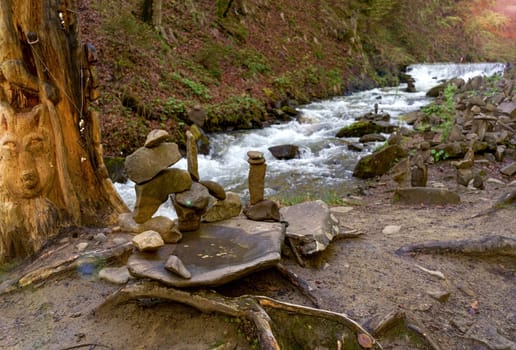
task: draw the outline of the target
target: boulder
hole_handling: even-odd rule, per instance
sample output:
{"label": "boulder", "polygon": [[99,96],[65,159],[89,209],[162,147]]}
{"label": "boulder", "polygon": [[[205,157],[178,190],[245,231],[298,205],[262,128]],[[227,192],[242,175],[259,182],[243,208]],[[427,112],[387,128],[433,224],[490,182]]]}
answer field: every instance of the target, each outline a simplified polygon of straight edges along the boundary
{"label": "boulder", "polygon": [[459,204],[461,200],[459,195],[453,192],[444,189],[421,187],[413,187],[394,190],[393,203],[411,205],[438,205]]}
{"label": "boulder", "polygon": [[367,134],[382,133],[390,133],[394,132],[397,128],[397,126],[388,123],[382,122],[363,121],[359,121],[347,126],[342,128],[337,132],[336,137],[360,137]]}
{"label": "boulder", "polygon": [[354,177],[365,179],[385,174],[396,163],[398,159],[406,157],[408,153],[405,149],[398,145],[392,145],[384,148],[379,151],[361,158],[355,167],[353,174]]}
{"label": "boulder", "polygon": [[170,194],[175,193],[182,192],[188,189],[192,186],[192,181],[188,172],[182,169],[170,168],[162,171],[154,178],[150,181],[135,186],[136,198],[134,213],[134,220],[138,223],[142,223],[150,219],[162,203],[168,199]]}
{"label": "boulder", "polygon": [[241,199],[237,194],[230,192],[226,192],[226,200],[219,200],[215,202],[212,206],[208,208],[206,212],[202,217],[203,221],[208,222],[215,222],[224,220],[232,218],[240,215],[242,208]]}
{"label": "boulder", "polygon": [[295,246],[298,252],[304,255],[311,255],[322,251],[326,249],[335,236],[339,235],[339,222],[331,213],[329,207],[323,202],[319,200],[311,202],[307,202],[288,207],[282,208],[280,212],[283,220],[288,222],[286,235]]}
{"label": "boulder", "polygon": [[[172,244],[163,246],[153,253],[135,251],[128,259],[128,269],[134,277],[152,279],[169,286],[182,288],[206,286],[218,286],[246,276],[254,272],[275,267],[281,259],[281,247],[284,240],[283,225],[279,223],[271,223],[250,221],[242,218],[238,218],[212,224],[203,224],[200,229],[185,236],[181,244]],[[177,256],[191,276],[187,279],[165,269],[164,264],[171,255]]]}
{"label": "boulder", "polygon": [[271,153],[276,159],[285,160],[293,159],[298,157],[299,155],[299,147],[295,145],[289,144],[284,144],[286,145],[281,145],[269,147],[268,149]]}
{"label": "boulder", "polygon": [[126,158],[125,163],[125,167],[128,177],[137,184],[143,183],[152,179],[163,170],[174,164],[182,158],[177,145],[178,144],[165,142],[151,148],[143,147],[140,148]]}
{"label": "boulder", "polygon": [[362,152],[364,150],[364,146],[362,144],[358,143],[351,143],[347,145],[348,150],[359,152]]}

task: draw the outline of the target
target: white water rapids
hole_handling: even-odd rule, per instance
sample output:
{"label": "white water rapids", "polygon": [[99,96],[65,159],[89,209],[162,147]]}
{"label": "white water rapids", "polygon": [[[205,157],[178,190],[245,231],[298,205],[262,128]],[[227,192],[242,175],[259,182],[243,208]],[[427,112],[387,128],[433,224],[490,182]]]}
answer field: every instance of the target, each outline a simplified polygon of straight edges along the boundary
{"label": "white water rapids", "polygon": [[[503,72],[504,64],[498,63],[481,63],[477,64],[418,64],[409,66],[406,71],[414,78],[417,92],[405,93],[406,83],[396,87],[374,89],[304,105],[296,109],[311,122],[302,124],[296,121],[275,125],[262,129],[220,133],[209,135],[211,147],[210,156],[199,156],[199,172],[201,179],[216,181],[228,191],[236,192],[244,198],[248,196],[247,181],[249,166],[246,155],[249,150],[262,151],[266,159],[267,169],[265,184],[267,197],[292,198],[299,196],[310,196],[314,198],[329,193],[342,197],[360,182],[352,177],[353,169],[359,158],[371,152],[377,144],[367,144],[363,152],[354,152],[347,149],[347,143],[358,139],[341,139],[334,137],[339,129],[354,122],[355,118],[373,110],[374,104],[378,102],[379,110],[391,114],[391,124],[398,124],[398,116],[418,109],[432,101],[424,95],[428,90],[442,81],[455,77],[461,77],[466,80],[478,75],[488,76]],[[276,160],[268,150],[269,147],[283,144],[293,144],[299,146],[301,158],[289,160]],[[116,188],[129,207],[133,208],[135,200],[134,184],[129,182],[125,184],[115,184]],[[176,216],[168,201],[160,209],[156,215]],[[173,166],[186,169],[186,160],[184,159]]]}

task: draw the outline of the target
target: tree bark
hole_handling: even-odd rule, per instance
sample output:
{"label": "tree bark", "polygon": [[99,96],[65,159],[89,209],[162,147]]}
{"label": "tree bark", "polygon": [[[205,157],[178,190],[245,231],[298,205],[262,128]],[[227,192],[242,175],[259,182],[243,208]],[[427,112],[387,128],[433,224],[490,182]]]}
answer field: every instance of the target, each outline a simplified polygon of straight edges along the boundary
{"label": "tree bark", "polygon": [[90,104],[98,95],[95,67],[96,56],[94,48],[90,45],[82,46],[80,40],[76,2],[71,0],[1,0],[0,5],[0,252],[0,263],[29,255],[36,251],[63,227],[75,225],[106,225],[115,222],[118,213],[128,210],[114,189],[103,163],[98,115],[90,109]]}

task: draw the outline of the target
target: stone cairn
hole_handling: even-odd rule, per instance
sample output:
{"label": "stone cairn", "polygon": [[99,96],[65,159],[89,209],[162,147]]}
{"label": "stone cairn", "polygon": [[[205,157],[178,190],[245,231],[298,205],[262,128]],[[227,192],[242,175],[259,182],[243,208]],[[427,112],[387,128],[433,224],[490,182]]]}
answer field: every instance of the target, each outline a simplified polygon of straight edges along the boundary
{"label": "stone cairn", "polygon": [[[149,134],[144,145],[126,158],[125,167],[129,179],[135,182],[136,200],[134,211],[130,213],[120,214],[119,223],[122,229],[129,232],[138,233],[153,231],[161,236],[163,243],[177,243],[182,237],[182,232],[194,231],[199,229],[201,221],[212,222],[224,220],[239,215],[241,211],[240,197],[233,193],[225,191],[221,185],[212,181],[201,181],[198,170],[197,147],[195,138],[191,132],[187,130],[187,158],[188,170],[169,168],[182,158],[176,143],[167,142],[169,135],[165,130],[153,130]],[[152,217],[161,205],[166,201],[171,198],[178,217],[177,222],[169,218],[161,216]]]}
{"label": "stone cairn", "polygon": [[266,169],[265,159],[262,152],[254,151],[249,151],[247,154],[250,166],[248,180],[250,199],[250,203],[243,211],[248,219],[259,221],[280,221],[280,216],[279,207],[277,203],[271,200],[264,199],[264,184]]}

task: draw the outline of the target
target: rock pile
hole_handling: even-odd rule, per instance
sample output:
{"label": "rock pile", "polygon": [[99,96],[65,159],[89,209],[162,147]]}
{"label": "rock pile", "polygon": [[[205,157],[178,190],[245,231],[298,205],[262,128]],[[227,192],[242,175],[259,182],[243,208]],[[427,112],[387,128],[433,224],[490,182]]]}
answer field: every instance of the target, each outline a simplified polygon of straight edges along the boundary
{"label": "rock pile", "polygon": [[[477,189],[484,189],[484,172],[476,156],[482,156],[484,164],[491,162],[509,163],[501,168],[501,175],[508,180],[513,180],[516,173],[516,106],[515,71],[509,68],[504,74],[486,78],[481,76],[473,77],[466,82],[461,79],[454,78],[430,90],[428,95],[437,98],[432,104],[402,117],[407,124],[412,125],[414,130],[401,128],[394,132],[382,148],[375,152],[360,159],[354,170],[353,176],[366,179],[387,174],[402,187],[425,187],[427,180],[427,164],[453,158],[456,171],[457,185]],[[390,133],[397,127],[386,124],[388,118],[376,112],[361,116],[358,121],[342,129],[337,133],[337,137],[360,137],[362,142],[379,139],[374,137],[374,133]],[[421,200],[420,203],[425,203],[425,198],[430,198],[426,190],[421,189],[395,193],[394,200],[411,202]],[[452,201],[444,200],[443,204],[457,200],[452,194],[445,194]],[[418,190],[421,194],[415,199],[408,199],[408,193],[412,197]],[[436,203],[438,196],[428,200],[428,204]]]}

